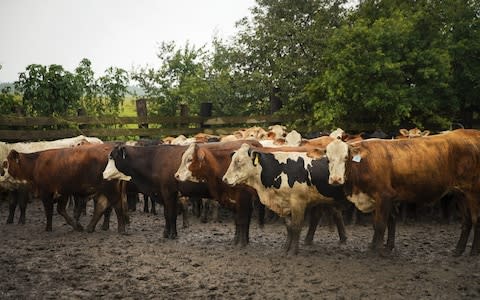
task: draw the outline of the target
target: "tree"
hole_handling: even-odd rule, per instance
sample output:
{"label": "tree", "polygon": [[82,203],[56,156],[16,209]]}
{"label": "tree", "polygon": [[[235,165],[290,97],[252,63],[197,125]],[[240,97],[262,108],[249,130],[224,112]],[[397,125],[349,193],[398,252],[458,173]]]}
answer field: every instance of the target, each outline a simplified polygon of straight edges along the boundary
{"label": "tree", "polygon": [[324,66],[323,51],[333,30],[343,22],[344,1],[331,1],[257,0],[257,6],[252,9],[252,20],[245,18],[238,23],[240,31],[235,41],[239,51],[240,63],[242,72],[253,78],[262,85],[263,91],[262,100],[268,103],[268,99],[273,96],[282,99],[285,112],[311,112],[311,106],[302,92],[305,85],[318,75]]}
{"label": "tree", "polygon": [[336,30],[329,42],[325,56],[326,66],[323,73],[306,88],[313,105],[316,124],[321,126],[332,125],[349,127],[358,122],[390,128],[400,126],[416,126],[423,127],[426,123],[441,126],[451,123],[451,115],[456,112],[457,106],[451,96],[452,92],[449,86],[451,69],[450,58],[442,33],[439,19],[429,1],[413,1],[404,5],[388,6],[398,1],[379,1],[374,0],[362,2],[359,9],[353,17],[351,22]]}
{"label": "tree", "polygon": [[458,120],[470,129],[473,125],[473,121],[474,117],[479,117],[480,109],[480,40],[480,2],[476,1],[448,0],[440,11],[445,18],[444,25],[448,37],[449,51],[451,57],[452,73],[452,81],[451,83],[454,95],[459,104],[459,111]]}
{"label": "tree", "polygon": [[199,103],[208,101],[208,92],[209,88],[206,79],[206,71],[207,53],[201,48],[196,48],[188,43],[183,47],[177,47],[174,42],[161,42],[157,56],[160,61],[159,68],[142,68],[133,74],[133,79],[139,82],[139,84],[146,92],[147,97],[152,99],[152,110],[161,115],[173,116],[177,114],[180,104],[188,104],[192,112],[198,112]]}
{"label": "tree", "polygon": [[23,104],[28,115],[37,116],[64,115],[75,114],[77,109],[82,91],[74,74],[64,70],[62,66],[58,65],[51,65],[48,67],[36,64],[32,64],[27,67],[25,72],[20,73],[19,80],[15,82],[15,86],[19,91],[23,92]]}
{"label": "tree", "polygon": [[11,86],[7,86],[3,88],[2,88],[0,92],[0,113],[1,115],[5,115],[15,113],[19,110],[20,110],[18,98],[11,90]]}
{"label": "tree", "polygon": [[[105,71],[105,75],[101,76],[98,80],[98,84],[100,93],[99,93],[102,105],[99,107],[103,113],[108,113],[118,115],[120,109],[123,104],[125,96],[127,93],[127,88],[129,80],[128,72],[123,69],[114,67],[110,67]],[[102,114],[99,110],[98,113]]]}

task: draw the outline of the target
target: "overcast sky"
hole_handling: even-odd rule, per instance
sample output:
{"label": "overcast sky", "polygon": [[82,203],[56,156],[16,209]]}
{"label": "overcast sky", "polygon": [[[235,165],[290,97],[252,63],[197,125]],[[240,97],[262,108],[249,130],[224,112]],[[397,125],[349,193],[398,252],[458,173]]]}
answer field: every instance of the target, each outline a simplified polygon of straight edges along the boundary
{"label": "overcast sky", "polygon": [[23,72],[28,65],[33,63],[42,65],[59,64],[69,71],[73,71],[83,57],[91,60],[96,77],[103,75],[106,68],[111,66],[120,67],[130,71],[133,66],[155,65],[159,42],[173,40],[180,46],[184,46],[187,41],[199,47],[212,41],[214,34],[226,39],[235,33],[235,22],[244,17],[250,15],[249,9],[255,5],[255,0],[0,0],[0,66],[0,82],[9,82],[17,80],[19,72]]}

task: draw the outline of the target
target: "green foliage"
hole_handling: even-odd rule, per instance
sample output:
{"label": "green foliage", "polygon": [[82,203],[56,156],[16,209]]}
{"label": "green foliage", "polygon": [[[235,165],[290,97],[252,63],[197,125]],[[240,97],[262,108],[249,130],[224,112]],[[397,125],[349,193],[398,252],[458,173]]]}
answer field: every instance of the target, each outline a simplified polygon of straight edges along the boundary
{"label": "green foliage", "polygon": [[5,115],[15,113],[20,109],[20,104],[18,100],[18,95],[16,95],[11,91],[11,87],[9,86],[5,86],[7,87],[2,88],[0,92],[0,115]]}
{"label": "green foliage", "polygon": [[71,114],[76,111],[82,91],[75,75],[65,70],[59,65],[51,65],[48,67],[36,64],[28,65],[25,72],[20,73],[19,80],[15,82],[16,88],[23,93],[23,104],[26,110],[27,114],[34,116],[41,115],[45,116],[54,115],[64,115]]}
{"label": "green foliage", "polygon": [[91,62],[87,59],[83,59],[73,73],[64,70],[62,66],[58,65],[51,65],[48,67],[36,64],[29,65],[24,72],[20,74],[19,80],[15,82],[16,88],[23,93],[23,104],[27,114],[32,116],[69,115],[76,115],[79,109],[82,109],[90,115],[104,115],[109,114],[118,115],[120,109],[124,98],[127,93],[127,86],[129,81],[128,74],[125,70],[112,67],[106,70],[105,75],[95,80],[94,72],[91,68]]}
{"label": "green foliage", "polygon": [[324,59],[329,62],[320,76],[305,88],[314,106],[315,118],[318,125],[367,123],[388,128],[404,125],[422,127],[426,124],[441,126],[448,126],[459,109],[450,86],[451,74],[451,61],[441,20],[437,13],[437,7],[431,7],[432,3],[428,1],[415,1],[407,5],[389,6],[399,1],[364,1],[350,23],[336,30],[329,42]]}
{"label": "green foliage", "polygon": [[187,43],[184,48],[176,46],[174,42],[162,42],[159,48],[159,52],[157,55],[160,61],[160,66],[158,69],[152,68],[142,68],[133,74],[132,78],[139,82],[140,87],[144,89],[147,97],[151,100],[149,109],[161,115],[172,116],[177,115],[180,104],[187,104],[192,112],[198,112],[198,105],[199,103],[208,101],[208,85],[206,81],[206,52],[201,48],[197,49]]}
{"label": "green foliage", "polygon": [[344,10],[341,6],[346,1],[300,1],[284,0],[280,1],[266,0],[258,0],[257,5],[252,11],[252,20],[244,19],[239,23],[240,32],[236,40],[238,47],[243,54],[240,64],[247,75],[257,77],[256,81],[263,85],[264,94],[261,101],[268,101],[269,96],[277,96],[281,98],[286,112],[311,112],[311,107],[302,93],[304,86],[321,72],[324,64],[322,53],[333,30],[341,24]]}

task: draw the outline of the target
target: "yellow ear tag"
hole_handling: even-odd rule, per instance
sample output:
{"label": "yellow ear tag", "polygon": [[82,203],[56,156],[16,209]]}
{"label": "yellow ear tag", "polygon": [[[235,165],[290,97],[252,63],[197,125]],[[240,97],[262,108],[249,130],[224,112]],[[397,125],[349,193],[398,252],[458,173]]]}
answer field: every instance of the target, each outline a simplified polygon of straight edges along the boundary
{"label": "yellow ear tag", "polygon": [[254,164],[255,167],[258,163],[259,161],[258,155],[255,155]]}

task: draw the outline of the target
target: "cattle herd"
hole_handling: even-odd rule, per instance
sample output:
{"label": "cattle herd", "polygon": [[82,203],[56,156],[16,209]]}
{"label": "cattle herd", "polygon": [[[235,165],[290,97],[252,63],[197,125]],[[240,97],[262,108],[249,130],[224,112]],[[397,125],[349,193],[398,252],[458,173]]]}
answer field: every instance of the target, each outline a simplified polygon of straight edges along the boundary
{"label": "cattle herd", "polygon": [[[29,197],[40,198],[44,206],[47,231],[53,231],[52,216],[55,202],[59,214],[77,231],[84,230],[79,221],[82,205],[91,198],[95,202],[93,215],[85,230],[92,232],[103,215],[107,221],[111,210],[115,210],[118,222],[118,233],[125,233],[128,220],[127,191],[131,190],[162,203],[165,220],[163,238],[173,239],[177,237],[177,214],[183,206],[178,197],[211,199],[234,213],[235,230],[233,244],[243,247],[249,243],[249,228],[254,208],[258,208],[261,223],[266,209],[285,219],[287,233],[284,249],[288,255],[298,254],[300,233],[307,218],[309,227],[304,243],[311,243],[321,215],[329,214],[337,227],[340,243],[347,242],[343,215],[353,207],[364,213],[372,213],[373,237],[369,248],[380,255],[388,255],[395,246],[395,227],[399,204],[412,203],[417,205],[432,204],[447,196],[456,203],[454,210],[462,219],[461,231],[453,254],[457,256],[464,252],[473,226],[473,239],[470,255],[479,255],[480,246],[480,130],[461,129],[435,134],[417,129],[401,131],[398,137],[350,135],[339,129],[325,135],[309,139],[302,138],[297,131],[287,132],[285,126],[275,125],[266,130],[256,127],[238,131],[230,135],[219,137],[201,133],[189,139],[183,136],[155,141],[121,142],[104,142],[96,138],[82,136],[47,142],[17,143],[0,143],[0,157],[2,161],[0,189],[11,194],[8,223],[12,223],[17,204],[21,213],[18,223],[25,223],[25,208]],[[72,219],[66,208],[70,199],[74,199],[76,205]],[[385,231],[389,232],[385,244]]]}

